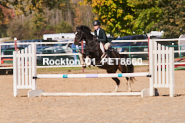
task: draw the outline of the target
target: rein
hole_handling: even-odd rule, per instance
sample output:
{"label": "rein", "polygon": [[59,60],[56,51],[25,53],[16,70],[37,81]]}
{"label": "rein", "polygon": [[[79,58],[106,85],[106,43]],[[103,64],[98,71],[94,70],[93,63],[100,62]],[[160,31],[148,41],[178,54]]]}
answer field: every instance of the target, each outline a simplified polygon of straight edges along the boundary
{"label": "rein", "polygon": [[82,39],[83,30],[81,33],[81,38],[80,36],[79,40],[76,41],[80,43]]}

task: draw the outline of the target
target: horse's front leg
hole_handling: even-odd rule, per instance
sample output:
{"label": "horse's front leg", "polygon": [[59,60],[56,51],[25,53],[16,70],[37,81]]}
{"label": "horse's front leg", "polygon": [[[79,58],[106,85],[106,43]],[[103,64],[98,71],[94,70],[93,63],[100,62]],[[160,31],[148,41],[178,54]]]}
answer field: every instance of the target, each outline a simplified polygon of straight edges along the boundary
{"label": "horse's front leg", "polygon": [[91,67],[91,61],[89,57],[90,53],[91,52],[87,51],[85,53],[86,56],[85,61],[85,65],[89,67]]}
{"label": "horse's front leg", "polygon": [[86,56],[85,61],[86,66],[91,67],[91,62],[89,61],[91,61],[89,57],[90,56]]}
{"label": "horse's front leg", "polygon": [[81,65],[85,65],[83,58],[83,56],[80,52],[79,56]]}

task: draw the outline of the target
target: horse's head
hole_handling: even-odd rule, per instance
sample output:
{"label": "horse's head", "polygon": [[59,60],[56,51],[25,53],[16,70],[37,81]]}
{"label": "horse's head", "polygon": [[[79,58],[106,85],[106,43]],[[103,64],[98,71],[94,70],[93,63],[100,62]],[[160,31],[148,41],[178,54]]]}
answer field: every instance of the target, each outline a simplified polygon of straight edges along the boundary
{"label": "horse's head", "polygon": [[75,35],[74,44],[77,45],[78,45],[80,41],[82,41],[84,36],[83,35],[84,32],[78,27],[76,27]]}
{"label": "horse's head", "polygon": [[89,27],[82,25],[77,27],[76,26],[75,37],[74,44],[77,45],[79,44],[79,42],[86,39],[86,34],[90,33],[90,31],[91,31]]}

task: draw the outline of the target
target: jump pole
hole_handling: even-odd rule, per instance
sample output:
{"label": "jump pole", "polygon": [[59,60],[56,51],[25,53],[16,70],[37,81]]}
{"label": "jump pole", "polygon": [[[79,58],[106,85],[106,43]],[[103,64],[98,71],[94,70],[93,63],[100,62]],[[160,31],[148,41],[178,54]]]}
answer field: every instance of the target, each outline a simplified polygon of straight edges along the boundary
{"label": "jump pole", "polygon": [[143,77],[141,76],[151,77],[151,75],[147,72],[142,72],[138,73],[117,73],[101,74],[36,74],[38,75],[33,77],[34,79],[43,78],[103,78],[118,77]]}
{"label": "jump pole", "polygon": [[39,95],[42,96],[68,96],[66,97],[73,96],[137,96],[146,97],[148,96],[146,90],[144,89],[140,92],[124,92],[110,93],[111,92],[107,93],[100,93],[102,92],[96,93],[55,93],[49,92],[51,93],[46,93],[44,92]]}

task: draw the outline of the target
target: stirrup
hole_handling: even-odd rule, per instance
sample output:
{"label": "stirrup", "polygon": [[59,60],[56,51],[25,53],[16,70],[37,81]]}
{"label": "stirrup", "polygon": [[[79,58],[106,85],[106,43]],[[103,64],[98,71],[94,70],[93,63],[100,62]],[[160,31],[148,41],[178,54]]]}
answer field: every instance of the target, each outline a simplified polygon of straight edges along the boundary
{"label": "stirrup", "polygon": [[105,53],[103,53],[101,57],[102,58],[106,58],[107,54]]}
{"label": "stirrup", "polygon": [[106,50],[107,58],[111,58],[111,52],[108,48],[108,50]]}

